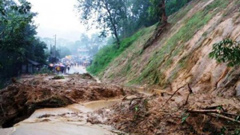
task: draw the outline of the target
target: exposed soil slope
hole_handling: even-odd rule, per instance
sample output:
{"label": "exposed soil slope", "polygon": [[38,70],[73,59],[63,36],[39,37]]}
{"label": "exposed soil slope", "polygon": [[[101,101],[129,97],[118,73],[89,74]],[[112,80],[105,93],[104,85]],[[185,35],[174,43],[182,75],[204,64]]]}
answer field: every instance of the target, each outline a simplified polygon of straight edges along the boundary
{"label": "exposed soil slope", "polygon": [[173,90],[189,83],[193,87],[194,91],[214,90],[215,89],[223,91],[229,89],[234,89],[232,94],[227,96],[235,96],[239,90],[238,67],[233,68],[229,68],[224,64],[220,64],[209,58],[209,53],[211,52],[213,44],[218,42],[226,38],[239,41],[240,39],[240,14],[239,10],[240,4],[239,0],[195,0],[169,18],[169,25],[166,31],[159,37],[158,41],[146,49],[142,50],[144,44],[150,35],[145,35],[137,41],[132,44],[132,46],[124,52],[110,64],[106,70],[99,75],[103,81],[109,81],[114,83],[131,84],[138,84],[155,85],[164,89],[172,87]]}
{"label": "exposed soil slope", "polygon": [[144,49],[144,44],[154,31],[154,26],[146,29],[152,30],[152,33],[143,36],[136,41],[107,67],[105,71],[98,74],[102,81],[127,85],[143,86],[143,90],[155,93],[157,97],[145,97],[124,101],[112,108],[112,111],[102,109],[97,112],[105,117],[107,112],[109,120],[97,122],[107,123],[114,126],[118,129],[133,133],[142,134],[177,134],[181,135],[190,134],[240,134],[239,118],[240,112],[239,98],[240,94],[240,70],[239,66],[229,68],[227,65],[218,63],[214,60],[209,58],[209,53],[211,52],[213,44],[228,38],[233,40],[240,41],[240,4],[239,0],[193,0],[191,3],[169,18],[169,24],[166,31],[160,35],[158,40],[148,48]]}

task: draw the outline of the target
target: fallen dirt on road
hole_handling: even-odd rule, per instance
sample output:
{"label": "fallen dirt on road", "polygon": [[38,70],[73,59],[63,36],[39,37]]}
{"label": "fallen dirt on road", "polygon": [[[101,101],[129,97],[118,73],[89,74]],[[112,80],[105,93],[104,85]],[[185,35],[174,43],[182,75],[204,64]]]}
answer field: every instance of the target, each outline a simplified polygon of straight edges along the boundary
{"label": "fallen dirt on road", "polygon": [[162,94],[162,96],[157,95],[149,96],[137,97],[129,99],[125,99],[121,102],[115,105],[109,109],[102,109],[92,113],[91,117],[88,119],[92,123],[100,123],[114,126],[118,130],[139,135],[209,135],[225,134],[234,135],[240,135],[240,123],[239,119],[240,111],[240,106],[239,99],[233,97],[229,98],[221,97],[214,93],[203,91],[205,92],[196,92],[188,94],[188,86],[182,87],[179,91],[172,94]]}
{"label": "fallen dirt on road", "polygon": [[49,107],[52,108],[61,107],[80,102],[84,102],[91,101],[107,99],[112,98],[119,98],[128,94],[128,92],[124,91],[121,87],[114,85],[110,85],[98,83],[89,75],[86,74],[82,75],[74,74],[76,75],[70,75],[61,80],[52,80],[53,77],[47,75],[29,76],[23,76],[22,79],[15,83],[0,91],[0,124],[4,127],[11,127],[16,123],[21,121],[29,117],[36,109]]}
{"label": "fallen dirt on road", "polygon": [[[148,135],[211,135],[222,134],[239,135],[240,131],[240,106],[239,99],[233,96],[224,97],[217,91],[195,91],[188,85],[182,87],[176,90],[169,91],[159,90],[151,90],[151,88],[127,87],[127,88],[109,84],[97,83],[96,80],[87,74],[82,75],[76,74],[63,77],[66,79],[52,80],[53,76],[44,75],[32,76],[23,76],[22,79],[9,86],[0,92],[0,124],[4,127],[10,127],[16,124],[17,130],[16,134],[26,133],[29,127],[40,126],[38,130],[31,130],[31,132],[43,132],[42,129],[47,132],[49,131],[47,124],[51,127],[59,126],[54,132],[68,131],[64,128],[59,127],[64,126],[74,129],[70,134],[76,134],[80,129],[84,130],[87,129],[92,133],[102,131],[102,127],[97,124],[109,125],[118,131],[139,135],[145,134]],[[114,133],[108,129],[104,129],[103,133]],[[78,124],[83,121],[85,122],[79,126]],[[27,121],[19,122],[27,118]],[[124,133],[118,132],[116,134],[122,134]],[[228,92],[231,93],[230,89]]]}

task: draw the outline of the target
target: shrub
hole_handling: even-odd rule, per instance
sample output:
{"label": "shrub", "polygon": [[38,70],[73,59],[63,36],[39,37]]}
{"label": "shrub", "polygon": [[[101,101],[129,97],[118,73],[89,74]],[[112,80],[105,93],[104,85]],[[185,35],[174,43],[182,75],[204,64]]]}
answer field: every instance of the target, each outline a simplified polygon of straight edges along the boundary
{"label": "shrub", "polygon": [[216,43],[213,45],[213,49],[211,53],[209,54],[210,58],[216,59],[219,63],[226,63],[231,67],[240,64],[240,43],[236,41],[234,41],[230,39],[224,39],[224,40],[218,43]]}

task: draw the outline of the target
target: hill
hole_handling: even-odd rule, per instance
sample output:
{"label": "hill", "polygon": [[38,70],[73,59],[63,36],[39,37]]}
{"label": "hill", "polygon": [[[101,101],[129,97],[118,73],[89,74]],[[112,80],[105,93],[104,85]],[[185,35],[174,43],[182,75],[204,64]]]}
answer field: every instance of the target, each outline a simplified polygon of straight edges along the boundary
{"label": "hill", "polygon": [[[130,37],[135,39],[128,43],[127,48],[116,54],[112,59],[105,63],[104,67],[94,67],[101,70],[96,72],[103,81],[106,81],[128,85],[144,85],[160,87],[163,89],[170,88],[175,89],[190,83],[195,91],[209,91],[215,89],[229,89],[229,85],[233,89],[238,88],[238,71],[238,67],[230,68],[225,64],[219,64],[214,60],[209,58],[209,53],[211,52],[213,44],[227,38],[234,40],[239,40],[240,27],[239,10],[240,2],[237,0],[228,1],[224,0],[194,0],[178,12],[169,17],[169,24],[166,31],[159,36],[158,40],[145,50],[143,50],[143,47],[146,42],[153,33],[157,25],[143,29],[132,37]],[[234,89],[231,94],[237,94]]]}

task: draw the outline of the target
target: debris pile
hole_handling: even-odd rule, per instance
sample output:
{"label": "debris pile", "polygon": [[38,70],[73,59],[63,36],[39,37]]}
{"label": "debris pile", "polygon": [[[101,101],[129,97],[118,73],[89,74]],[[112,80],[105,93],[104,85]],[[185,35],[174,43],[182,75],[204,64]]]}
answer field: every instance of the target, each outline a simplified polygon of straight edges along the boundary
{"label": "debris pile", "polygon": [[[118,97],[125,96],[126,93],[124,91],[121,87],[114,85],[101,84],[96,82],[93,78],[88,75],[75,75],[65,76],[65,79],[59,80],[53,80],[51,76],[43,75],[39,75],[34,77],[32,76],[23,77],[21,80],[15,82],[11,85],[4,89],[0,91],[0,124],[3,127],[11,127],[16,123],[29,117],[36,109],[43,108],[52,107],[50,108],[61,107],[74,103],[83,102]],[[86,80],[82,77],[87,78]]]}
{"label": "debris pile", "polygon": [[[185,86],[177,90],[170,95],[156,95],[140,97],[136,97],[131,99],[123,99],[122,102],[116,105],[109,109],[103,109],[93,113],[92,118],[91,117],[88,119],[93,119],[99,123],[113,125],[117,129],[129,133],[143,134],[150,135],[156,134],[173,135],[183,135],[187,134],[191,135],[214,135],[219,134],[240,135],[240,104],[239,99],[234,97],[226,98],[218,96],[212,92],[201,91],[196,92],[192,92],[190,87]],[[99,115],[94,114],[98,113]]]}

